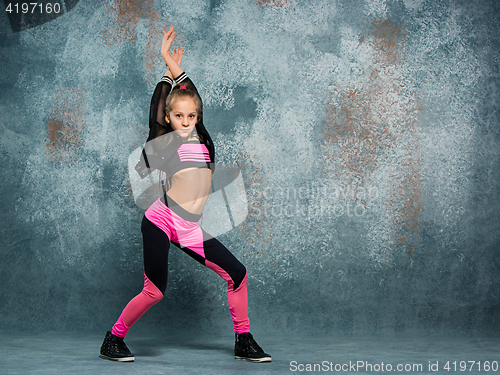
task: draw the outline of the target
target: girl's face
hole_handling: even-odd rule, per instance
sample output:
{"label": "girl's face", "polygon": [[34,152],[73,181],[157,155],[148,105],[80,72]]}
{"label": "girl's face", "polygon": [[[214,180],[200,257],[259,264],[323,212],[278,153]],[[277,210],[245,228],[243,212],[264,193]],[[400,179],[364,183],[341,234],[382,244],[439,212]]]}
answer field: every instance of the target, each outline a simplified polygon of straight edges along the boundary
{"label": "girl's face", "polygon": [[181,98],[176,100],[172,104],[172,110],[166,114],[166,122],[170,124],[173,130],[179,135],[184,138],[189,138],[197,122],[197,108],[196,104],[194,100],[190,98]]}

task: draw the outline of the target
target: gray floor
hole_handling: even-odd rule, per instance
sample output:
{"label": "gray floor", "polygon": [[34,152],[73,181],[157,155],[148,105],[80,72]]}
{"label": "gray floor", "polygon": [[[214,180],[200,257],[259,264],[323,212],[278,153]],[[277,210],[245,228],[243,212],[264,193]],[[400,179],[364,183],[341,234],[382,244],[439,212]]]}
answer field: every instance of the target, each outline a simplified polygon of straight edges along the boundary
{"label": "gray floor", "polygon": [[[408,335],[401,337],[358,336],[328,337],[299,337],[295,335],[267,336],[260,334],[256,338],[263,348],[273,356],[273,363],[257,364],[235,360],[232,355],[233,336],[229,335],[216,337],[174,336],[165,337],[128,335],[126,342],[137,358],[134,363],[118,363],[100,359],[97,354],[103,337],[93,334],[82,335],[73,333],[24,334],[0,332],[0,374],[183,374],[280,374],[321,372],[340,373],[366,373],[373,374],[389,372],[388,365],[392,366],[392,372],[407,374],[418,372],[446,374],[465,373],[500,374],[500,369],[496,367],[500,360],[500,339],[492,337],[412,337]],[[476,361],[467,363],[465,370],[461,361]],[[363,362],[368,368],[354,365]],[[429,362],[433,365],[432,370],[438,371],[429,371]],[[402,371],[398,371],[397,365],[401,365]],[[444,368],[448,361],[449,369]]]}

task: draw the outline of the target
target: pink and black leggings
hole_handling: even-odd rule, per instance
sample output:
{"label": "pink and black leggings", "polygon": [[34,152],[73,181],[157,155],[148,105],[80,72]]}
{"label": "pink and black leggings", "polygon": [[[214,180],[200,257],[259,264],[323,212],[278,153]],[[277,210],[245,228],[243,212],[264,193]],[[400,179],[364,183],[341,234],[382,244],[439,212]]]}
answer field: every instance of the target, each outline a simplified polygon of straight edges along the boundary
{"label": "pink and black leggings", "polygon": [[162,299],[167,285],[168,269],[168,255],[171,242],[193,258],[214,271],[226,281],[228,286],[228,303],[235,333],[249,332],[249,326],[247,296],[247,270],[234,256],[229,250],[216,239],[208,235],[198,224],[201,215],[192,214],[180,207],[166,195],[148,207],[142,222],[145,280],[143,290],[129,302],[113,327],[112,332],[116,336],[125,337],[131,326],[151,307]]}

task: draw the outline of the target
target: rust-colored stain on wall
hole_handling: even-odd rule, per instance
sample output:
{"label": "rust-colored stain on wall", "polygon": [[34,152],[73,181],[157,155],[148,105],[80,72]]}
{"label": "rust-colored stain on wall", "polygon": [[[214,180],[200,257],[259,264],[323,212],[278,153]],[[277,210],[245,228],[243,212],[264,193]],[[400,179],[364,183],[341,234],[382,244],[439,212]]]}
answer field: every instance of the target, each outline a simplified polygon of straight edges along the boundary
{"label": "rust-colored stain on wall", "polygon": [[[362,36],[360,43],[369,43],[373,52],[373,61],[357,87],[341,89],[334,94],[328,104],[328,112],[323,135],[324,167],[326,175],[344,188],[374,186],[378,188],[385,187],[381,195],[385,200],[382,215],[385,219],[386,263],[401,270],[414,254],[414,245],[420,241],[420,222],[422,178],[419,139],[420,129],[418,97],[412,93],[403,74],[403,66],[405,62],[404,45],[406,41],[404,24],[397,24],[388,19],[373,21]],[[370,202],[362,198],[357,198],[360,204],[367,208]],[[383,176],[384,181],[374,181],[375,174]]]}
{"label": "rust-colored stain on wall", "polygon": [[258,0],[257,3],[260,6],[268,6],[281,7],[285,7],[289,5],[289,4],[288,0]]}
{"label": "rust-colored stain on wall", "polygon": [[84,128],[85,115],[84,114],[85,101],[84,97],[85,89],[66,87],[56,89],[53,99],[53,110],[48,120],[47,132],[46,151],[47,156],[50,161],[72,161],[78,153],[81,147],[82,137],[82,132]]}
{"label": "rust-colored stain on wall", "polygon": [[104,7],[104,15],[111,18],[111,23],[102,31],[101,36],[104,43],[109,46],[113,46],[127,42],[133,44],[136,42],[136,29],[138,24],[143,22],[147,25],[148,33],[145,60],[146,79],[151,83],[157,81],[158,79],[155,69],[161,62],[160,52],[161,48],[161,39],[163,34],[163,30],[167,30],[170,26],[166,24],[166,20],[161,17],[160,10],[153,7],[153,0],[120,0],[110,1],[108,0]]}

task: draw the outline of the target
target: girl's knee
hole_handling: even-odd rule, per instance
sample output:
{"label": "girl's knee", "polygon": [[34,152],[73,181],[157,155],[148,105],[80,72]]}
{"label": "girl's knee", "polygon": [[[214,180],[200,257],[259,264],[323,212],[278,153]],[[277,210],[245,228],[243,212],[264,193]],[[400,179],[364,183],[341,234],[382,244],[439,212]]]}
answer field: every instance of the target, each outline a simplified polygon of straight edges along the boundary
{"label": "girl's knee", "polygon": [[157,288],[156,287],[152,288],[151,285],[147,285],[143,287],[142,293],[152,300],[151,302],[156,303],[162,300],[163,296],[163,293]]}
{"label": "girl's knee", "polygon": [[146,274],[144,276],[144,287],[142,291],[143,294],[152,300],[153,304],[158,302],[163,298],[163,294],[157,286],[148,278]]}
{"label": "girl's knee", "polygon": [[246,283],[247,271],[247,270],[240,262],[240,267],[237,268],[236,272],[237,272],[234,276],[234,289],[238,289],[240,285],[244,282]]}

